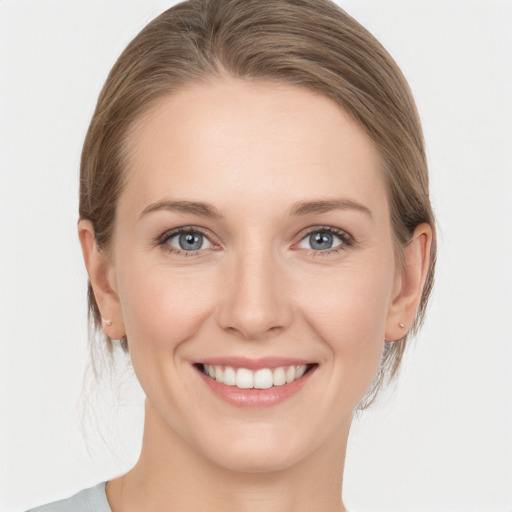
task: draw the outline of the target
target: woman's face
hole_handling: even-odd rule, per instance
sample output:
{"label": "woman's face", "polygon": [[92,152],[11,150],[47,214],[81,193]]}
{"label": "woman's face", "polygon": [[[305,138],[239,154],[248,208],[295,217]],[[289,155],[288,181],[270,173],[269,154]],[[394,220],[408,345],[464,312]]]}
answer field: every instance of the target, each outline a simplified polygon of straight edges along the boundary
{"label": "woman's face", "polygon": [[283,468],[326,450],[336,449],[349,427],[353,410],[371,384],[381,357],[391,305],[400,281],[394,258],[388,199],[376,149],[361,129],[330,99],[299,87],[225,79],[188,87],[162,100],[136,124],[130,136],[126,187],[119,199],[109,279],[116,294],[134,368],[147,397],[146,419],[157,438],[177,440],[197,455],[226,468],[262,471]]}

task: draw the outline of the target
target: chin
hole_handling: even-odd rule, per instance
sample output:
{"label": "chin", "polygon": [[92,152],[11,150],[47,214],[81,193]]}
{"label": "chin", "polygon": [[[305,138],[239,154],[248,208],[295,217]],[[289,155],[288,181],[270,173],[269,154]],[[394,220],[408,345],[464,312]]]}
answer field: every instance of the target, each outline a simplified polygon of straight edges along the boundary
{"label": "chin", "polygon": [[217,437],[214,444],[210,444],[203,453],[213,463],[227,470],[238,472],[253,473],[260,473],[280,471],[292,467],[305,457],[312,448],[313,443],[306,440],[302,442],[289,434],[285,435],[281,432],[274,432],[270,429],[259,428],[247,435],[229,435],[221,438]]}
{"label": "chin", "polygon": [[296,457],[291,457],[284,453],[282,449],[275,449],[272,454],[269,450],[260,450],[255,452],[245,449],[243,453],[224,453],[220,460],[215,461],[218,465],[226,470],[243,473],[267,473],[285,470],[295,465],[300,460]]}

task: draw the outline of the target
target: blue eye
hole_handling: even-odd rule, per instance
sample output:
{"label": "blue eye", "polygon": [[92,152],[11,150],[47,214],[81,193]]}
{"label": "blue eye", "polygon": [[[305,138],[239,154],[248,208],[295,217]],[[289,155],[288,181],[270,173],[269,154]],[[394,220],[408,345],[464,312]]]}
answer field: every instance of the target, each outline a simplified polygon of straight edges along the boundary
{"label": "blue eye", "polygon": [[332,228],[322,228],[311,232],[301,240],[298,246],[305,249],[312,249],[316,251],[324,251],[341,249],[341,247],[349,243],[347,239],[347,235]]}
{"label": "blue eye", "polygon": [[[163,234],[158,240],[158,244],[166,248],[169,252],[184,256],[200,255],[203,250],[211,249],[215,246],[206,235],[197,228],[183,227]],[[297,246],[302,249],[314,250],[313,254],[321,255],[326,255],[339,252],[354,244],[352,237],[345,232],[336,228],[330,227],[321,227],[313,230],[306,234],[300,241]]]}
{"label": "blue eye", "polygon": [[208,238],[200,232],[191,230],[183,230],[170,235],[166,238],[165,243],[175,249],[190,252],[194,252],[203,249],[207,249],[212,247],[212,245]]}

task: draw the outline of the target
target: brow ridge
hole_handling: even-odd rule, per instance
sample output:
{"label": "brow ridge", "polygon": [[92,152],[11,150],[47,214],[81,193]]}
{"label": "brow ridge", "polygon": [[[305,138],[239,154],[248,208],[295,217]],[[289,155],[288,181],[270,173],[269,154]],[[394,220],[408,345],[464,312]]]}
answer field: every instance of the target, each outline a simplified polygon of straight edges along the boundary
{"label": "brow ridge", "polygon": [[[299,201],[293,204],[289,211],[290,216],[304,216],[329,212],[335,210],[356,210],[366,214],[371,218],[372,214],[369,208],[351,199],[342,198],[337,199],[306,201]],[[176,211],[182,213],[186,213],[214,219],[221,219],[222,215],[213,205],[203,202],[180,200],[162,200],[151,204],[141,212],[140,217],[141,218],[154,211],[163,210]]]}
{"label": "brow ridge", "polygon": [[219,219],[223,217],[218,210],[212,205],[203,202],[179,200],[163,200],[151,204],[142,211],[139,217],[140,219],[150,213],[161,210],[176,211],[182,213],[186,213],[209,218]]}
{"label": "brow ridge", "polygon": [[334,210],[356,210],[366,214],[371,218],[372,216],[371,210],[367,207],[353,200],[344,198],[338,199],[321,200],[311,201],[297,201],[290,209],[290,214],[296,216],[301,216],[324,213]]}

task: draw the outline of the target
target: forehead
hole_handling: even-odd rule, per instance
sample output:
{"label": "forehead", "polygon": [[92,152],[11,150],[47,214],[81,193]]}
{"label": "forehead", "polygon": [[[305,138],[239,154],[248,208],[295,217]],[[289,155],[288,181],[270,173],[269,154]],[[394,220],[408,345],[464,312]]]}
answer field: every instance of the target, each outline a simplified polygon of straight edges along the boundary
{"label": "forehead", "polygon": [[157,101],[150,110],[135,123],[128,138],[127,185],[121,199],[140,211],[149,203],[165,196],[214,202],[216,196],[227,209],[236,199],[248,209],[252,203],[275,208],[282,202],[282,207],[310,196],[327,198],[347,194],[355,201],[379,203],[386,209],[387,201],[379,156],[373,143],[352,118],[331,99],[305,88],[283,84],[227,79],[189,86]]}

